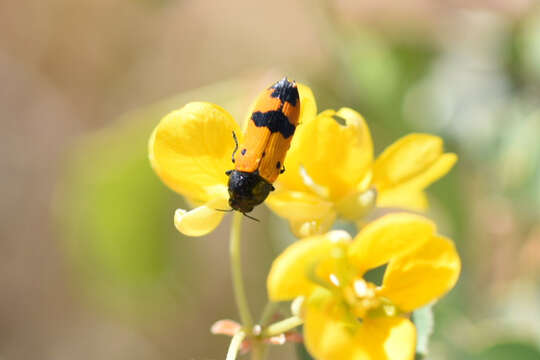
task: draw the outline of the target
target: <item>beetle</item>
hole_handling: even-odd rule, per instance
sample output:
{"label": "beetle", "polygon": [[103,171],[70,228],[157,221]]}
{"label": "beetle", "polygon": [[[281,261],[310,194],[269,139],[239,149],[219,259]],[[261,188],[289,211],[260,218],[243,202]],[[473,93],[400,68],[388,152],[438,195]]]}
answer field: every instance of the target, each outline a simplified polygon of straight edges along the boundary
{"label": "beetle", "polygon": [[245,214],[252,211],[254,207],[262,203],[274,189],[273,184],[279,175],[285,171],[284,164],[285,157],[290,145],[299,119],[300,109],[300,99],[297,84],[284,77],[260,94],[250,117],[243,143],[239,146],[236,136],[233,132],[236,147],[232,155],[232,161],[235,165],[234,169],[226,172],[229,177],[228,183],[229,201],[230,207]]}

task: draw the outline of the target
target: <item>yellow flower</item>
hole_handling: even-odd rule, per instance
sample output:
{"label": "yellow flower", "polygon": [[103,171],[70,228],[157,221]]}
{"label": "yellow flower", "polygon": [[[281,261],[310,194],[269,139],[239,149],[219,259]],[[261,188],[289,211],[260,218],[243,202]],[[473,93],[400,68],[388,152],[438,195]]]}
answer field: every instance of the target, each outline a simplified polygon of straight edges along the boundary
{"label": "yellow flower", "polygon": [[[164,117],[152,133],[149,143],[149,158],[154,170],[166,185],[181,195],[197,207],[189,211],[180,208],[175,212],[174,219],[175,226],[181,233],[191,236],[202,236],[214,230],[222,220],[225,213],[216,209],[229,209],[226,171],[233,168],[232,155],[235,145],[232,134],[234,131],[242,143],[242,135],[239,126],[230,114],[222,108],[214,104],[202,102],[192,102]],[[300,120],[315,117],[316,111],[311,90],[299,84],[301,109]]]}
{"label": "yellow flower", "polygon": [[[441,138],[427,134],[409,134],[388,147],[374,162],[372,140],[368,126],[360,114],[350,108],[342,108],[337,111],[325,110],[317,116],[305,117],[297,129],[285,162],[286,171],[278,178],[276,186],[277,191],[270,195],[267,204],[277,214],[289,220],[293,232],[299,237],[303,237],[326,232],[338,216],[351,221],[359,221],[373,206],[388,207],[398,207],[420,210],[427,208],[427,200],[423,190],[450,170],[457,160],[456,154],[443,152],[443,142]],[[315,100],[310,93],[303,96],[305,102],[307,98],[316,112]]]}
{"label": "yellow flower", "polygon": [[[270,196],[266,204],[279,215],[288,219],[294,232],[300,237],[323,232],[329,229],[337,216],[352,220],[360,220],[375,201],[380,206],[400,206],[420,209],[427,205],[423,189],[447,172],[457,160],[455,154],[443,153],[441,139],[433,135],[413,134],[405,137],[388,148],[377,160],[373,162],[373,149],[370,132],[363,118],[354,110],[343,108],[338,111],[328,110],[318,115],[314,96],[307,86],[298,83],[301,107],[299,123],[285,162],[286,172],[278,177],[277,191]],[[191,210],[177,209],[174,218],[178,231],[190,236],[201,236],[210,232],[218,226],[225,214],[215,209],[228,209],[227,177],[224,172],[233,168],[231,157],[235,144],[232,137],[233,130],[242,143],[242,135],[239,126],[228,112],[216,105],[203,102],[193,102],[165,116],[154,130],[149,142],[149,156],[153,169],[167,185],[197,207]]]}
{"label": "yellow flower", "polygon": [[233,130],[239,135],[239,129],[237,124],[229,113],[217,105],[201,102],[194,102],[186,105],[181,109],[170,113],[164,117],[152,133],[149,143],[149,156],[153,169],[163,181],[172,189],[182,195],[189,201],[200,206],[190,211],[179,209],[174,214],[175,225],[180,232],[190,236],[201,236],[207,234],[218,226],[224,214],[215,209],[228,209],[227,177],[224,172],[231,168],[231,155],[234,148],[234,142],[232,136]]}
{"label": "yellow flower", "polygon": [[[393,213],[380,218],[370,223],[353,239],[344,231],[336,231],[300,240],[291,245],[274,261],[267,280],[267,286],[270,299],[274,301],[291,300],[300,296],[306,297],[303,309],[305,344],[310,353],[317,359],[332,360],[409,360],[414,358],[416,331],[414,324],[406,317],[408,313],[441,297],[455,285],[460,271],[460,260],[452,242],[436,233],[435,225],[422,216],[404,213]],[[382,285],[377,286],[364,280],[363,276],[368,270],[387,264]]]}

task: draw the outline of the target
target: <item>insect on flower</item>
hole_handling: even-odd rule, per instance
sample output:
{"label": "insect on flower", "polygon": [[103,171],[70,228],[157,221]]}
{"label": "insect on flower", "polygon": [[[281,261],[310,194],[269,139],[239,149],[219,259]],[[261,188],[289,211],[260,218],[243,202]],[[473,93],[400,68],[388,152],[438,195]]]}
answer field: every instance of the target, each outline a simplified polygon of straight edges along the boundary
{"label": "insect on flower", "polygon": [[270,192],[274,190],[273,183],[281,173],[285,172],[284,160],[291,143],[298,122],[300,111],[300,102],[298,88],[294,81],[290,81],[285,77],[263,92],[256,101],[255,108],[250,117],[243,143],[240,147],[233,131],[233,135],[236,145],[232,158],[235,168],[226,172],[229,177],[228,186],[230,207],[245,214],[251,211],[265,200]]}

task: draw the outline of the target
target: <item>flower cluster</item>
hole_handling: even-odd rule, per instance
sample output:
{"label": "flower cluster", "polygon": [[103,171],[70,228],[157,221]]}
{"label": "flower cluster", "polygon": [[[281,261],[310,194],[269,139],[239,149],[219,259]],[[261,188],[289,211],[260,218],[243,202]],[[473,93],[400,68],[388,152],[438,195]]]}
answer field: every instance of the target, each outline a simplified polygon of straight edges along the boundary
{"label": "flower cluster", "polygon": [[[271,301],[304,300],[299,316],[303,322],[305,346],[316,359],[413,359],[416,339],[415,325],[408,319],[411,312],[441,297],[455,285],[460,271],[460,260],[453,244],[449,239],[437,234],[435,224],[423,216],[404,212],[394,212],[365,224],[365,216],[375,207],[390,207],[421,211],[427,207],[425,188],[447,173],[457,161],[456,154],[443,152],[443,142],[439,137],[427,134],[410,134],[398,140],[375,159],[370,131],[363,117],[352,109],[327,110],[318,114],[314,97],[309,87],[299,84],[300,102],[300,120],[285,162],[286,172],[279,177],[266,203],[271,210],[288,221],[293,232],[300,239],[288,247],[273,263],[267,282],[268,293]],[[190,210],[178,209],[174,216],[175,227],[188,236],[201,236],[209,233],[219,225],[228,206],[227,177],[224,173],[232,168],[231,157],[235,144],[231,135],[234,131],[242,141],[239,126],[228,112],[217,105],[195,101],[167,115],[154,130],[149,143],[150,161],[156,173],[168,186],[186,198],[195,207]],[[330,230],[337,217],[357,223],[360,230],[353,240],[347,232]],[[386,265],[383,281],[379,286],[364,279],[367,270]]]}
{"label": "flower cluster", "polygon": [[[275,301],[291,300],[300,296],[306,297],[303,313],[306,346],[317,359],[333,360],[362,359],[413,359],[415,346],[415,327],[407,317],[410,312],[437,299],[455,285],[460,269],[460,261],[452,241],[435,233],[435,225],[424,217],[406,213],[397,213],[384,216],[368,224],[352,240],[348,233],[338,230],[321,235],[300,240],[290,246],[274,261],[267,283],[269,297]],[[383,281],[380,286],[366,281],[363,277],[366,271],[387,264]]]}

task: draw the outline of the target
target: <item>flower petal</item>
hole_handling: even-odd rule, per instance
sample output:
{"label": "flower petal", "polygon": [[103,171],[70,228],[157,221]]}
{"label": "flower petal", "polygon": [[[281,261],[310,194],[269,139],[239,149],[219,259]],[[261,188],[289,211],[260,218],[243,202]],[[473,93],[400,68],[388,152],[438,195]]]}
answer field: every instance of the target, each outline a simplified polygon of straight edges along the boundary
{"label": "flower petal", "polygon": [[155,171],[165,183],[175,191],[193,200],[202,202],[210,200],[214,196],[213,192],[217,185],[226,186],[227,179],[225,171],[232,168],[231,157],[235,144],[232,135],[233,130],[239,137],[238,126],[232,117],[222,108],[213,104],[201,102],[194,102],[186,105],[179,110],[173,111],[163,118],[152,134],[149,144],[149,155],[151,163]]}
{"label": "flower petal", "polygon": [[368,190],[361,192],[354,193],[350,195],[345,197],[340,201],[336,205],[336,210],[338,211],[342,218],[353,221],[362,219],[368,212],[372,210],[375,205],[377,201],[377,191],[374,189],[368,189]]}
{"label": "flower petal", "polygon": [[378,207],[393,207],[402,208],[420,211],[425,211],[428,207],[428,201],[424,191],[415,189],[405,186],[400,186],[398,187],[384,190],[379,193],[378,194],[376,203]]}
{"label": "flower petal", "polygon": [[[361,336],[365,339],[368,346],[375,343],[380,339],[383,340],[384,356],[379,359],[399,360],[411,360],[415,358],[416,336],[416,329],[413,323],[408,318],[394,317],[382,317],[378,318],[369,318],[364,321],[364,332]],[[372,355],[376,350],[370,351],[369,354],[373,360],[380,358]]]}
{"label": "flower petal", "polygon": [[[387,188],[391,188],[408,182],[419,176],[424,176],[424,187],[445,174],[452,167],[456,160],[455,154],[443,154],[443,140],[439,137],[427,134],[410,134],[400,139],[390,146],[379,156],[375,162],[373,183],[379,191]],[[429,173],[429,176],[424,175],[425,171]],[[439,160],[442,156],[443,160]]]}
{"label": "flower petal", "polygon": [[300,101],[300,108],[299,123],[301,124],[311,120],[315,119],[317,112],[317,107],[316,103],[315,98],[312,91],[308,86],[301,83],[297,83]]}
{"label": "flower petal", "polygon": [[407,318],[389,317],[365,318],[362,322],[358,321],[328,292],[318,291],[308,301],[306,308],[304,323],[304,335],[306,348],[317,359],[336,360],[410,360],[414,358],[416,335],[416,328]]}
{"label": "flower petal", "polygon": [[442,177],[448,173],[456,163],[458,159],[457,155],[453,153],[445,153],[440,156],[432,165],[427,168],[422,172],[405,183],[398,188],[404,187],[405,188],[422,190],[426,188],[434,182]]}
{"label": "flower petal", "polygon": [[281,254],[275,259],[271,267],[267,280],[267,287],[269,298],[273,301],[279,301],[290,300],[302,295],[309,295],[311,291],[315,288],[315,284],[309,279],[308,274],[309,270],[318,263],[323,256],[328,255],[331,249],[337,246],[341,243],[350,241],[350,237],[345,231],[333,231],[324,235],[302,239],[292,244]]}
{"label": "flower petal", "polygon": [[358,326],[355,324],[356,320],[348,317],[345,308],[338,305],[337,298],[333,297],[331,292],[321,289],[317,289],[307,301],[304,314],[304,342],[307,349],[314,358],[328,360],[357,360],[356,352],[357,347],[354,341],[354,328]]}
{"label": "flower petal", "polygon": [[278,191],[271,193],[266,202],[266,203],[270,209],[280,216],[293,221],[306,221],[323,218],[332,208],[332,203],[325,201],[314,195],[305,192],[293,191]]}
{"label": "flower petal", "polygon": [[391,261],[387,268],[379,295],[386,297],[402,310],[408,312],[425,305],[442,296],[454,286],[459,276],[461,265],[459,256],[452,241],[439,235],[433,237],[422,246],[404,256]]}
{"label": "flower petal", "polygon": [[194,237],[206,235],[215,229],[220,223],[225,213],[215,209],[228,209],[227,198],[217,198],[203,205],[188,211],[181,209],[177,209],[174,216],[174,224],[178,231],[188,236],[194,236]]}
{"label": "flower petal", "polygon": [[286,172],[277,180],[286,188],[292,190],[309,191],[309,187],[304,184],[300,170],[303,166],[305,170],[317,185],[328,188],[332,199],[341,197],[357,190],[356,185],[364,179],[371,166],[373,150],[370,132],[362,116],[351,109],[343,108],[336,112],[330,109],[318,115],[316,119],[303,123],[298,126],[285,162]]}
{"label": "flower petal", "polygon": [[299,238],[303,238],[311,236],[320,235],[328,231],[332,226],[337,216],[337,215],[334,211],[330,211],[323,216],[323,218],[304,221],[290,221],[290,226],[291,230],[295,236]]}
{"label": "flower petal", "polygon": [[435,231],[435,224],[426,218],[419,215],[407,213],[393,213],[381,217],[370,223],[360,231],[349,248],[349,253],[350,261],[358,267],[359,271],[363,271],[383,265],[392,259],[405,254],[422,245],[431,238]]}
{"label": "flower petal", "polygon": [[330,229],[336,217],[336,213],[333,209],[333,204],[314,195],[309,193],[298,191],[282,191],[278,190],[270,195],[266,201],[267,206],[278,215],[289,220],[291,230],[297,238],[302,238],[322,234]]}

